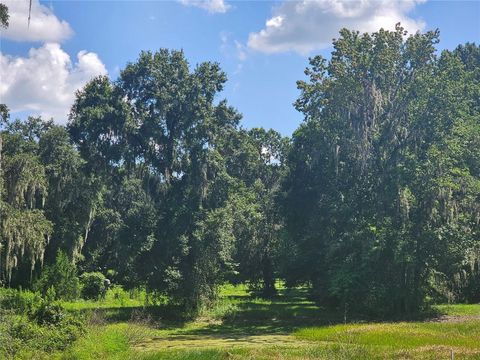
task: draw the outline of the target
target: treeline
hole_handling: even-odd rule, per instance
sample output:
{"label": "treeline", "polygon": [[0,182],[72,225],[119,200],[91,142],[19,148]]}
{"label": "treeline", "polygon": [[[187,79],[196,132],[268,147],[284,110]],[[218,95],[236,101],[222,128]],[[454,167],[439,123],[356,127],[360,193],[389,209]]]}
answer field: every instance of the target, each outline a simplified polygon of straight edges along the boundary
{"label": "treeline", "polygon": [[[453,51],[437,52],[438,32],[409,35],[398,25],[396,30],[364,34],[342,29],[329,60],[314,56],[306,70],[307,80],[297,82],[301,95],[294,105],[306,118],[290,139],[272,130],[242,128],[240,113],[218,97],[227,79],[217,63],[204,62],[192,69],[181,51],[142,52],[136,62],[127,64],[115,82],[106,77],[95,78],[77,93],[66,127],[34,117],[26,121],[10,120],[7,107],[2,105],[1,160],[1,197],[0,280],[4,286],[45,289],[58,287],[63,273],[76,280],[77,274],[99,272],[126,289],[145,288],[152,299],[180,305],[191,312],[214,301],[220,284],[246,282],[262,296],[274,296],[276,279],[283,279],[288,286],[306,285],[319,303],[378,316],[415,313],[434,301],[480,302],[480,48],[474,44],[461,45]],[[68,296],[68,286],[63,285],[57,296]],[[66,270],[56,273],[55,266]]]}

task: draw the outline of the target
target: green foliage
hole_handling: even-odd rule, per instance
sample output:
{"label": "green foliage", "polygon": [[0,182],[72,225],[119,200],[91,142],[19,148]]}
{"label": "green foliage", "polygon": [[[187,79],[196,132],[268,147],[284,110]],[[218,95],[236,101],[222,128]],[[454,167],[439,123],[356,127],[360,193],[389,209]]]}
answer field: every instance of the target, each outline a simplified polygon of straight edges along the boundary
{"label": "green foliage", "polygon": [[59,302],[54,301],[53,290],[43,299],[37,294],[31,292],[8,289],[1,289],[0,294],[0,357],[20,359],[48,357],[52,352],[65,349],[84,333],[84,325],[82,320],[66,312]]}
{"label": "green foliage", "polygon": [[54,289],[55,299],[74,300],[80,295],[80,286],[76,266],[68,257],[65,253],[59,250],[56,257],[55,263],[51,265],[47,265],[42,271],[40,278],[34,283],[34,289],[40,292],[44,297],[49,289]]}
{"label": "green foliage", "polygon": [[59,302],[54,300],[55,296],[55,291],[51,287],[45,298],[41,301],[39,305],[30,315],[31,319],[35,321],[40,325],[57,325],[61,323],[65,319],[66,315],[64,310],[62,306]]}
{"label": "green foliage", "polygon": [[14,270],[22,264],[29,265],[31,273],[35,268],[37,261],[42,261],[48,238],[52,230],[52,224],[44,216],[43,211],[37,208],[42,207],[47,190],[44,174],[44,169],[35,156],[28,154],[18,154],[5,158],[3,170],[5,181],[5,203],[1,210],[3,220],[1,226],[2,243],[0,255],[2,262],[1,274],[6,281],[10,282]]}
{"label": "green foliage", "polygon": [[143,188],[142,181],[133,177],[123,178],[117,187],[102,190],[100,200],[97,205],[95,217],[89,232],[89,239],[84,252],[86,256],[81,266],[86,271],[109,268],[114,271],[109,278],[127,288],[132,288],[139,285],[139,270],[142,266],[142,256],[151,249],[154,239],[155,227],[157,220],[157,211],[151,198]]}
{"label": "green foliage", "polygon": [[[301,93],[295,107],[305,115],[305,121],[295,133],[288,163],[290,172],[283,186],[287,194],[284,206],[290,246],[291,260],[287,261],[285,276],[290,284],[310,282],[315,299],[325,304],[336,304],[346,311],[365,311],[381,316],[394,313],[413,313],[422,309],[431,286],[431,275],[436,271],[445,274],[453,289],[455,274],[464,271],[466,252],[479,242],[478,213],[479,186],[478,155],[478,72],[475,68],[475,45],[462,50],[463,55],[444,51],[439,58],[434,54],[439,32],[429,32],[406,37],[403,29],[398,25],[395,31],[381,30],[372,34],[362,34],[344,29],[334,44],[332,58],[328,61],[319,56],[312,58],[306,73],[308,80],[297,82]],[[460,59],[467,59],[470,69]]]}
{"label": "green foliage", "polygon": [[262,296],[270,297],[276,294],[275,279],[278,275],[281,239],[283,234],[283,218],[279,198],[281,190],[281,182],[286,172],[285,158],[289,144],[289,140],[273,130],[266,131],[262,129],[254,128],[247,133],[239,132],[236,146],[238,152],[231,161],[229,172],[234,174],[238,173],[242,186],[238,187],[235,199],[235,217],[234,229],[236,240],[234,254],[234,260],[238,265],[235,269],[239,276],[231,277],[232,281],[248,281],[252,289],[259,290]]}
{"label": "green foliage", "polygon": [[53,231],[46,254],[46,263],[53,263],[58,250],[64,251],[74,262],[82,258],[81,252],[87,239],[96,205],[99,184],[96,178],[85,173],[85,164],[78,152],[71,143],[69,135],[65,127],[61,126],[52,126],[43,132],[38,141],[38,155],[44,167],[49,191],[45,204],[45,214],[53,224]]}
{"label": "green foliage", "polygon": [[28,291],[12,289],[6,289],[0,288],[0,308],[4,310],[8,310],[15,311],[21,314],[32,314],[41,302],[41,298],[39,294]]}
{"label": "green foliage", "polygon": [[[365,313],[380,318],[417,313],[436,301],[479,302],[480,276],[480,116],[480,47],[467,43],[452,51],[436,52],[439,31],[408,35],[399,24],[395,30],[365,34],[343,29],[333,44],[332,58],[313,57],[306,71],[307,80],[297,82],[301,95],[294,105],[306,118],[290,140],[271,130],[256,128],[246,130],[240,126],[241,115],[219,97],[228,79],[217,63],[205,62],[192,67],[182,51],[142,51],[136,61],[126,65],[115,82],[104,76],[95,78],[76,94],[67,127],[31,116],[27,121],[9,120],[8,107],[0,104],[0,282],[9,286],[33,288],[46,297],[72,301],[79,292],[76,266],[82,274],[83,303],[67,303],[74,308],[85,308],[106,294],[103,273],[120,286],[108,292],[100,307],[129,307],[124,316],[140,303],[125,292],[141,288],[149,303],[183,310],[189,317],[210,312],[233,313],[237,306],[218,305],[219,288],[226,281],[246,284],[253,293],[274,301],[280,278],[289,286],[308,285],[312,298],[320,304],[335,307],[345,315]],[[9,300],[31,314],[36,310],[41,323],[63,323],[62,311],[56,302],[32,304],[14,294]],[[0,19],[5,26],[3,11],[0,6]]]}
{"label": "green foliage", "polygon": [[46,218],[42,209],[48,192],[44,168],[35,152],[35,141],[43,129],[49,126],[49,123],[43,123],[39,118],[30,118],[26,123],[17,122],[7,123],[7,129],[1,133],[1,171],[0,213],[2,220],[0,227],[0,258],[1,262],[0,279],[7,283],[12,284],[12,275],[14,284],[26,284],[31,281],[37,263],[43,264],[45,249],[52,231],[52,223]]}
{"label": "green foliage", "polygon": [[232,209],[227,206],[233,182],[225,168],[223,155],[217,148],[225,135],[234,132],[240,116],[222,100],[216,105],[213,98],[223,87],[226,77],[216,63],[202,63],[191,71],[183,53],[162,49],[157,52],[142,52],[137,62],[128,64],[115,84],[105,77],[94,79],[79,93],[73,106],[68,128],[71,136],[91,171],[99,174],[108,185],[102,191],[101,206],[92,225],[91,258],[87,258],[86,270],[95,270],[99,265],[117,269],[118,280],[127,287],[143,282],[152,294],[162,298],[166,296],[172,301],[193,309],[215,297],[216,287],[223,279],[223,271],[229,267],[232,238],[231,219]]}
{"label": "green foliage", "polygon": [[44,260],[49,264],[54,263],[57,250],[61,249],[66,252],[75,260],[81,257],[80,252],[89,230],[94,211],[93,207],[96,193],[94,181],[86,176],[82,168],[84,164],[76,149],[71,145],[69,135],[65,127],[53,125],[51,121],[31,117],[26,121],[9,121],[5,116],[6,127],[2,134],[3,147],[2,152],[2,190],[2,205],[0,209],[4,220],[1,225],[0,254],[4,268],[1,273],[4,280],[12,285],[30,286],[33,275],[39,271]]}
{"label": "green foliage", "polygon": [[117,360],[132,358],[128,340],[128,330],[129,326],[126,324],[120,324],[118,325],[114,325],[107,328],[99,327],[90,328],[86,335],[77,342],[69,349],[65,353],[63,358],[70,359],[93,359],[119,359]]}
{"label": "green foliage", "polygon": [[82,298],[87,299],[93,299],[97,300],[104,296],[106,291],[105,280],[106,280],[105,276],[101,273],[97,272],[93,272],[89,273],[84,273],[80,276],[81,286],[82,284],[81,290],[81,294]]}

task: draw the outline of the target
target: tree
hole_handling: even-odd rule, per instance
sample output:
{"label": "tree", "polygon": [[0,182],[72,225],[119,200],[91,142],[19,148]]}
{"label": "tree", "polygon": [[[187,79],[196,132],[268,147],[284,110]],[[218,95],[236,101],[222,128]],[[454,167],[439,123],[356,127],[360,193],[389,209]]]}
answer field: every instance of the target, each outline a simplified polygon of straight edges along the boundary
{"label": "tree", "polygon": [[38,140],[38,155],[45,169],[45,173],[48,184],[48,196],[45,203],[45,215],[53,224],[53,233],[46,254],[48,262],[53,262],[58,250],[64,251],[75,263],[81,256],[81,251],[88,238],[92,221],[95,213],[99,183],[95,176],[87,174],[85,168],[85,162],[71,143],[68,132],[64,126],[52,125],[41,134]]}
{"label": "tree", "polygon": [[[27,235],[31,237],[36,236],[36,259],[42,263],[45,257],[47,264],[53,264],[58,250],[66,251],[74,262],[79,259],[81,249],[88,235],[96,193],[92,179],[87,177],[83,171],[84,163],[70,142],[69,136],[64,127],[55,125],[50,121],[44,121],[40,118],[31,117],[25,121],[15,121],[7,123],[7,128],[3,135],[6,139],[6,145],[3,150],[6,165],[4,176],[7,190],[4,195],[6,199],[4,206],[4,230],[7,231],[7,226],[14,227],[16,232],[8,231],[10,238],[15,238],[21,248],[21,257],[17,253],[12,255],[20,265],[27,257],[28,251],[24,254],[25,248],[21,241],[29,241],[25,231],[32,231],[37,227],[42,233]],[[22,264],[14,282],[27,285],[28,273]],[[22,201],[26,201],[28,210],[36,210],[28,217],[22,210]],[[23,222],[33,216],[34,225]],[[36,266],[32,263],[31,278]]]}
{"label": "tree", "polygon": [[[168,295],[172,300],[194,310],[214,297],[216,288],[223,278],[222,267],[228,266],[231,238],[230,218],[218,215],[229,213],[228,201],[232,185],[216,146],[223,133],[237,126],[239,115],[223,101],[214,105],[215,94],[222,90],[226,77],[217,64],[203,62],[191,72],[182,52],[161,50],[155,53],[142,52],[137,62],[128,64],[116,83],[111,83],[105,78],[96,78],[78,93],[70,118],[69,130],[81,153],[93,171],[98,171],[110,185],[125,183],[127,178],[142,186],[146,194],[142,203],[152,202],[158,216],[153,234],[150,231],[152,222],[145,223],[142,231],[137,225],[125,227],[130,215],[118,210],[109,213],[118,220],[118,227],[112,235],[116,239],[133,237],[133,231],[145,234],[138,245],[126,247],[124,251],[138,253],[138,249],[147,250],[140,255],[142,265],[137,268],[139,279],[143,279],[149,290],[160,295]],[[121,233],[126,228],[129,236]]]}
{"label": "tree", "polygon": [[30,151],[33,145],[31,139],[39,128],[37,120],[32,118],[22,127],[17,121],[7,125],[7,130],[3,132],[2,137],[5,142],[3,147],[2,166],[2,178],[4,191],[2,195],[1,210],[1,234],[0,253],[2,266],[1,271],[1,278],[10,284],[14,270],[25,267],[27,271],[19,271],[15,280],[18,283],[31,282],[37,261],[42,263],[45,249],[52,231],[52,224],[46,219],[42,210],[48,190],[46,182],[44,168],[35,154]]}
{"label": "tree", "polygon": [[53,289],[55,299],[73,300],[79,297],[80,291],[80,287],[75,264],[73,263],[63,251],[59,250],[57,253],[54,264],[45,266],[39,278],[34,285],[34,289],[40,292],[45,297],[50,289]]}
{"label": "tree", "polygon": [[224,150],[229,173],[234,175],[239,181],[236,206],[235,223],[236,241],[234,261],[238,263],[237,271],[239,275],[237,280],[248,281],[253,290],[261,290],[261,294],[266,297],[270,297],[276,294],[275,280],[278,275],[278,263],[280,244],[283,226],[283,219],[278,200],[285,169],[285,157],[289,142],[278,133],[272,130],[267,131],[260,128],[255,128],[248,131],[239,131],[223,144],[222,153]]}
{"label": "tree", "polygon": [[[297,109],[305,114],[305,121],[295,133],[289,159],[290,173],[286,181],[286,220],[296,260],[291,263],[290,282],[310,282],[317,300],[356,310],[370,311],[377,314],[409,313],[419,310],[424,304],[431,274],[436,262],[451,259],[452,251],[443,251],[457,242],[461,246],[477,237],[471,220],[477,212],[471,206],[473,186],[468,191],[455,192],[455,202],[445,202],[444,192],[452,194],[456,181],[464,182],[464,175],[454,181],[450,176],[459,173],[454,162],[444,156],[443,150],[449,137],[458,144],[459,138],[455,129],[468,119],[463,112],[473,112],[471,93],[460,92],[462,82],[456,80],[461,69],[457,67],[444,68],[435,55],[435,45],[438,41],[438,31],[406,37],[406,32],[398,25],[394,32],[382,30],[371,35],[345,30],[340,31],[340,38],[335,41],[331,60],[327,61],[319,56],[312,58],[306,73],[310,80],[297,82],[302,94],[296,103]],[[454,210],[456,201],[466,205],[458,215],[450,218],[444,215]],[[444,175],[452,181],[445,189],[442,184]],[[452,229],[457,229],[454,236],[445,236],[444,230],[453,235]]]}
{"label": "tree", "polygon": [[157,211],[151,198],[144,189],[141,179],[132,176],[124,178],[121,184],[103,189],[101,193],[89,234],[89,240],[86,244],[84,254],[85,258],[81,265],[84,271],[103,271],[114,270],[114,281],[128,288],[133,288],[140,285],[139,270],[142,266],[142,256],[151,249],[157,224]]}
{"label": "tree", "polygon": [[0,4],[0,27],[7,28],[9,24],[9,20],[8,7],[5,5],[1,3]]}
{"label": "tree", "polygon": [[454,51],[443,51],[439,60],[437,75],[438,79],[432,105],[433,110],[431,116],[441,120],[450,131],[445,131],[441,139],[429,152],[429,161],[423,167],[431,179],[423,177],[423,181],[429,181],[439,207],[434,215],[436,222],[433,231],[437,239],[436,244],[438,253],[444,254],[431,265],[435,268],[433,279],[434,291],[439,292],[442,300],[472,302],[478,301],[478,287],[480,283],[479,261],[480,237],[478,219],[478,205],[480,197],[479,187],[480,183],[480,116],[479,87],[480,73],[480,47],[472,44],[458,46]]}

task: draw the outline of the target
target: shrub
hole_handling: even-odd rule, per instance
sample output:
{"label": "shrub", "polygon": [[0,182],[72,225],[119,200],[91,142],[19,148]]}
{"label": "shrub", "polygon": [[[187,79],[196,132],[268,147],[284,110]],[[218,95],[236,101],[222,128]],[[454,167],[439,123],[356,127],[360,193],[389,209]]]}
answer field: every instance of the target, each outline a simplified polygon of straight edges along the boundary
{"label": "shrub", "polygon": [[106,290],[105,281],[106,279],[104,275],[98,272],[91,272],[82,274],[80,278],[82,285],[81,295],[85,299],[92,299],[97,300],[105,295]]}
{"label": "shrub", "polygon": [[71,314],[65,311],[60,302],[54,300],[54,291],[51,287],[43,300],[39,295],[29,292],[10,289],[0,289],[0,359],[35,358],[50,358],[48,354],[58,350],[64,350],[84,332],[84,323],[78,314]]}
{"label": "shrub", "polygon": [[55,291],[55,299],[75,300],[79,295],[79,281],[77,275],[77,270],[75,265],[64,252],[59,250],[57,253],[55,263],[44,268],[40,277],[34,286],[34,289],[41,292],[44,297],[48,290],[53,287]]}
{"label": "shrub", "polygon": [[43,301],[41,304],[31,315],[32,320],[36,321],[40,325],[57,325],[65,319],[66,315],[65,311],[59,302],[53,301],[55,302]]}
{"label": "shrub", "polygon": [[42,300],[39,294],[28,291],[12,289],[0,289],[0,308],[6,310],[12,310],[18,313],[30,313],[34,311],[40,304]]}

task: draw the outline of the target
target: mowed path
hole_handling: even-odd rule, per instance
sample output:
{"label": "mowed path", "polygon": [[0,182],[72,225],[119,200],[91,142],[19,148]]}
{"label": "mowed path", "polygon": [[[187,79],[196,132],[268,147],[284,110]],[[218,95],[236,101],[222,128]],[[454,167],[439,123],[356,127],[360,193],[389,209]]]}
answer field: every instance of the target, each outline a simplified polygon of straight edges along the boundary
{"label": "mowed path", "polygon": [[[296,351],[306,359],[314,358],[319,348],[327,349],[338,345],[338,351],[353,351],[366,348],[374,354],[378,351],[385,351],[387,357],[398,353],[400,358],[420,358],[419,354],[439,355],[441,359],[453,352],[460,357],[480,359],[480,338],[477,346],[472,346],[467,338],[456,343],[444,338],[443,327],[449,333],[447,337],[470,336],[477,335],[480,322],[480,307],[473,305],[446,307],[438,310],[445,311],[445,315],[421,322],[375,323],[354,322],[343,328],[341,316],[320,308],[306,298],[305,294],[298,291],[267,301],[242,297],[233,316],[218,320],[206,318],[177,327],[157,327],[157,330],[133,342],[133,349],[140,352],[152,351],[169,352],[216,349],[228,352],[236,348],[249,349],[255,352],[269,349],[279,354],[285,351]],[[339,323],[338,336],[329,335],[310,338],[294,332],[303,328],[313,328],[326,329]],[[345,358],[356,358],[360,353],[345,354]],[[322,358],[330,358],[328,353]],[[400,342],[393,340],[397,337]],[[436,325],[431,323],[438,323],[438,330]]]}
{"label": "mowed path", "polygon": [[272,334],[270,335],[256,335],[234,336],[206,335],[177,335],[165,337],[154,337],[138,343],[133,348],[141,351],[194,349],[206,348],[254,347],[265,346],[301,346],[310,342],[303,341],[291,335],[280,335]]}
{"label": "mowed path", "polygon": [[250,298],[244,290],[224,298],[238,299],[237,308],[234,317],[224,320],[202,319],[185,328],[151,336],[135,343],[134,348],[141,351],[219,348],[223,349],[245,347],[269,347],[286,346],[291,347],[302,346],[312,342],[299,339],[291,334],[294,328],[300,325],[315,325],[317,317],[321,316],[316,305],[311,301],[307,300],[307,295],[305,289],[281,291],[279,297],[269,300]]}
{"label": "mowed path", "polygon": [[[261,335],[255,334],[242,334],[236,333],[218,334],[190,334],[164,334],[157,336],[148,337],[136,342],[133,348],[138,351],[190,350],[207,349],[213,348],[220,349],[247,348],[256,348],[261,347],[280,348],[284,347],[293,348],[322,344],[327,345],[333,343],[330,341],[311,341],[299,338],[293,335],[287,334],[277,334],[273,333]],[[480,349],[469,349],[455,346],[433,345],[421,346],[409,350],[415,352],[448,352],[453,351],[459,355],[475,355],[480,357]],[[480,316],[474,315],[466,316],[444,316],[426,322],[455,323],[462,323],[476,321],[480,322]],[[381,324],[370,324],[369,328],[374,328]],[[345,342],[339,339],[337,339],[338,345]]]}

